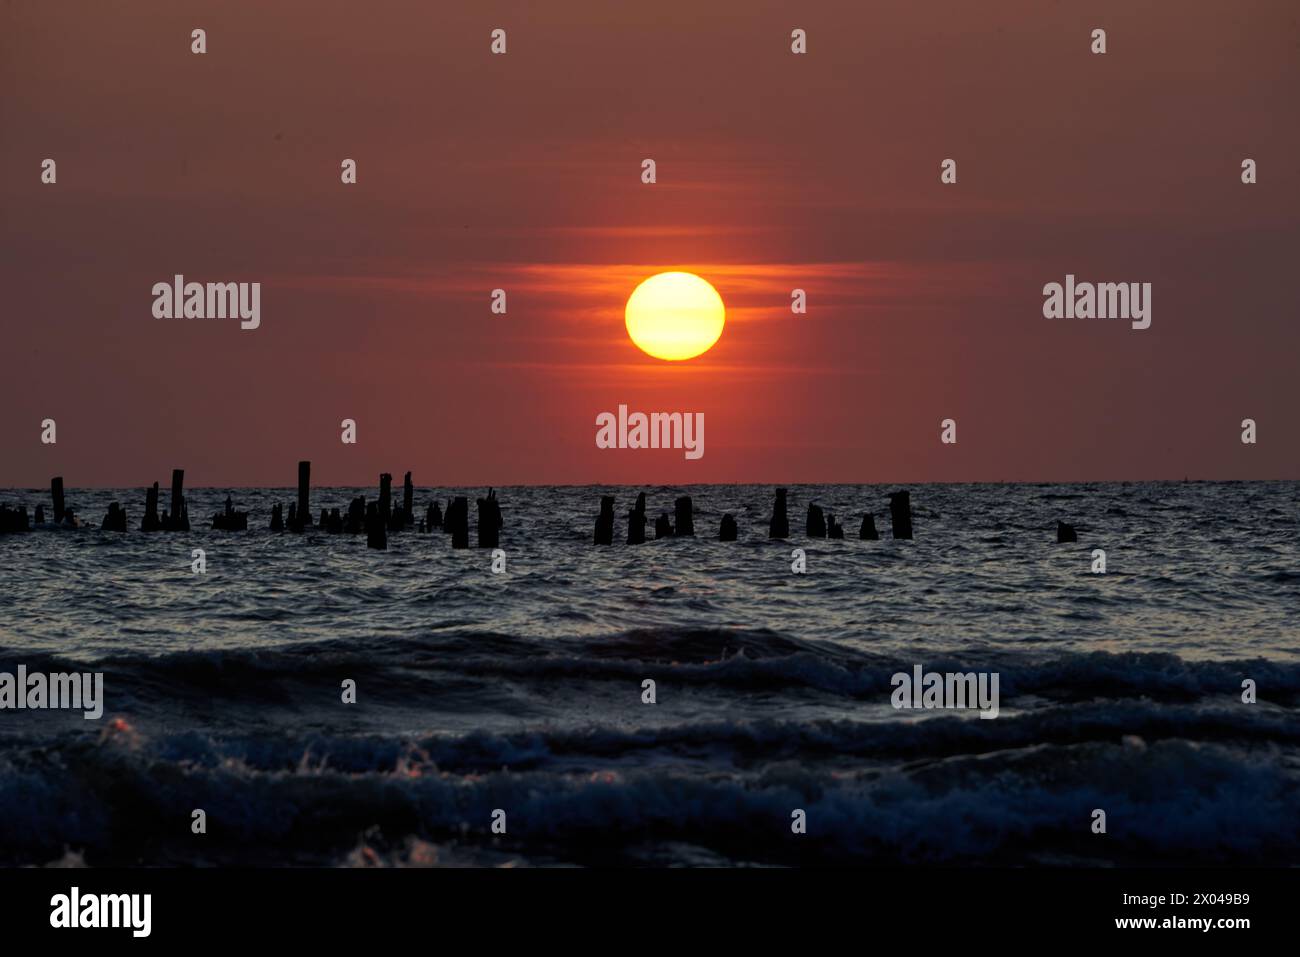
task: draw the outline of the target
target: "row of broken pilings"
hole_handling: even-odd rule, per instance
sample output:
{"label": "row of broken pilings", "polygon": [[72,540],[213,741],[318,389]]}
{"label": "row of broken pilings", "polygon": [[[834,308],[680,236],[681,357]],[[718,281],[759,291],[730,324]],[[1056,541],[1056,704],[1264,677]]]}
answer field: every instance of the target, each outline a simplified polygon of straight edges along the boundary
{"label": "row of broken pilings", "polygon": [[[183,470],[177,469],[172,472],[171,509],[158,514],[159,485],[156,481],[146,492],[145,514],[141,524],[141,531],[190,531],[188,511],[183,494]],[[52,524],[57,527],[77,528],[82,526],[73,509],[66,501],[62,475],[51,478],[51,496],[53,507]],[[17,532],[29,530],[26,506],[11,509],[6,505],[0,505],[0,532]],[[102,530],[127,532],[127,513],[119,502],[112,502],[100,526]],[[39,504],[35,508],[34,525],[38,527],[46,525],[44,506]]]}
{"label": "row of broken pilings", "polygon": [[[378,500],[367,503],[364,496],[352,500],[345,517],[338,508],[320,510],[319,529],[331,533],[366,533],[369,548],[387,549],[387,534],[416,526],[412,478],[409,470],[404,477],[403,501],[400,508],[392,508],[390,473],[381,474]],[[139,529],[144,532],[191,530],[183,489],[184,469],[174,469],[172,477],[171,508],[158,513],[159,485],[156,481],[146,492],[145,514]],[[460,496],[449,499],[445,513],[436,501],[429,505],[417,528],[423,533],[438,529],[450,534],[453,548],[469,548],[469,514],[467,497]],[[300,461],[298,468],[297,502],[289,505],[287,521],[280,503],[272,505],[270,531],[302,532],[312,526],[310,507],[310,461]],[[497,548],[503,523],[500,506],[494,489],[490,489],[486,498],[478,498],[477,544],[482,548]],[[62,476],[50,480],[56,527],[81,527],[72,509],[66,505]],[[222,511],[213,515],[211,527],[216,530],[247,531],[249,513],[236,510],[229,495]],[[0,533],[28,531],[33,526],[25,505],[14,508],[0,504]],[[104,530],[126,532],[128,523],[127,512],[119,502],[112,502],[100,527]],[[37,527],[45,525],[44,506],[36,505],[34,522]]]}
{"label": "row of broken pilings", "polygon": [[[339,508],[321,509],[318,529],[331,534],[366,534],[368,548],[387,550],[388,534],[416,527],[421,534],[440,530],[450,535],[452,548],[458,549],[469,548],[469,509],[466,495],[450,498],[444,511],[436,501],[429,504],[422,519],[416,520],[412,474],[408,470],[404,476],[402,505],[394,509],[392,498],[392,474],[381,473],[378,497],[369,503],[362,495],[351,500],[344,515]],[[297,502],[289,505],[287,519],[280,504],[273,505],[270,522],[270,531],[302,532],[312,526],[310,507],[310,462],[299,462]],[[499,503],[494,489],[489,489],[487,497],[477,499],[477,545],[481,548],[498,548],[503,521]],[[233,509],[228,499],[227,510]]]}
{"label": "row of broken pilings", "polygon": [[[693,506],[691,496],[680,496],[674,502],[674,521],[670,521],[666,511],[657,518],[654,525],[655,538],[695,536]],[[806,535],[810,538],[844,539],[844,530],[833,514],[814,504],[809,504],[806,522]],[[896,539],[913,539],[913,532],[909,490],[889,494],[892,535]],[[615,525],[614,496],[601,496],[600,507],[595,526],[594,545],[612,545]],[[769,539],[786,539],[790,537],[786,488],[777,488],[769,525]],[[634,507],[627,514],[627,543],[631,545],[645,543],[647,522],[645,492],[638,494]],[[729,512],[723,514],[719,524],[719,541],[736,541],[738,532],[737,520]],[[859,531],[859,538],[863,540],[879,540],[873,513],[865,513]]]}
{"label": "row of broken pilings", "polygon": [[[910,493],[907,489],[888,494],[892,538],[909,540],[913,538],[912,514],[910,506]],[[806,537],[813,538],[845,539],[844,529],[832,512],[825,511],[818,505],[810,503],[807,510],[805,529]],[[786,489],[780,488],[776,490],[772,517],[769,524],[769,539],[786,539],[790,536],[787,510]],[[878,540],[880,536],[875,524],[874,513],[866,512],[861,522],[858,536],[860,540]]]}
{"label": "row of broken pilings", "polygon": [[[664,512],[654,523],[655,538],[678,537],[694,537],[693,505],[690,496],[683,496],[676,499],[674,511],[675,525]],[[614,496],[602,496],[595,529],[595,545],[612,545],[615,519],[614,510]],[[647,521],[645,492],[638,494],[634,508],[628,512],[628,544],[641,544],[645,542]],[[728,515],[724,517],[724,524],[730,519],[734,538],[734,520]]]}
{"label": "row of broken pilings", "polygon": [[[331,533],[366,533],[369,548],[387,549],[387,534],[416,526],[412,478],[409,470],[404,477],[402,506],[394,510],[391,500],[391,474],[381,473],[378,500],[367,503],[364,496],[352,499],[345,517],[338,508],[320,510],[319,529]],[[191,530],[183,489],[184,469],[173,469],[170,508],[158,513],[159,483],[148,488],[141,532]],[[421,533],[441,530],[450,534],[453,548],[469,548],[468,501],[464,495],[449,499],[444,513],[437,502],[430,503],[418,527]],[[312,526],[310,507],[310,461],[300,461],[298,469],[298,502],[290,504],[287,521],[279,503],[272,506],[270,531],[302,532]],[[487,497],[478,499],[477,543],[479,548],[497,548],[503,521],[495,491],[490,488]],[[664,512],[654,522],[655,538],[695,536],[692,497],[683,495],[674,502],[674,521]],[[807,538],[844,539],[844,530],[833,514],[809,503],[805,528]],[[905,490],[889,494],[892,536],[896,539],[913,539],[910,493]],[[62,476],[51,479],[54,526],[80,527],[73,509],[66,502]],[[615,520],[613,496],[602,496],[595,531],[595,545],[612,545]],[[768,529],[770,539],[790,538],[786,489],[778,488]],[[646,542],[646,499],[643,491],[628,514],[628,545]],[[212,529],[245,532],[249,513],[236,510],[228,495],[223,512],[213,515]],[[25,505],[14,508],[0,504],[0,533],[27,532],[31,525]],[[127,513],[118,502],[111,503],[100,527],[104,530],[126,532]],[[730,513],[723,513],[719,529],[719,541],[736,541],[738,524]],[[860,540],[879,540],[873,513],[865,513],[859,531]],[[1057,521],[1057,543],[1078,542],[1075,526]],[[37,504],[34,517],[35,526],[45,525],[44,506]]]}

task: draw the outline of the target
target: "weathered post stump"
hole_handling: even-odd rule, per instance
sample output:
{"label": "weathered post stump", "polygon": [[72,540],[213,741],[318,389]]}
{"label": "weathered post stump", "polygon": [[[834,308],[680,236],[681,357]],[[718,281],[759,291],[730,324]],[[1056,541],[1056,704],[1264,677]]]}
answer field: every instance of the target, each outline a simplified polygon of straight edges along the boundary
{"label": "weathered post stump", "polygon": [[694,536],[693,519],[693,504],[690,496],[683,496],[676,499],[675,504],[675,516],[674,533],[675,537]]}
{"label": "weathered post stump", "polygon": [[112,502],[109,507],[108,511],[101,525],[101,529],[109,531],[127,532],[127,515],[118,502]]}
{"label": "weathered post stump", "polygon": [[769,526],[769,539],[787,539],[789,535],[789,525],[787,513],[786,489],[780,488],[776,490],[772,516]]}
{"label": "weathered post stump", "polygon": [[600,509],[596,522],[594,540],[594,545],[612,545],[614,520],[614,498],[610,496],[601,496]]}
{"label": "weathered post stump", "polygon": [[820,506],[809,503],[806,522],[806,535],[811,538],[826,538],[826,525],[823,512]]}
{"label": "weathered post stump", "polygon": [[152,532],[161,530],[161,523],[158,513],[159,483],[155,482],[146,492],[146,504],[141,526],[141,532]]}
{"label": "weathered post stump", "polygon": [[373,502],[368,505],[366,515],[367,548],[381,550],[387,550],[387,538],[386,523],[377,504]]}
{"label": "weathered post stump", "polygon": [[59,476],[51,478],[51,494],[53,502],[53,509],[54,523],[59,526],[63,523],[65,512],[65,502],[63,478]]}
{"label": "weathered post stump", "polygon": [[910,505],[910,493],[904,490],[889,494],[890,504],[891,522],[893,538],[898,539],[913,539],[913,532]]}
{"label": "weathered post stump", "polygon": [[645,531],[647,522],[646,512],[645,492],[638,493],[634,508],[628,512],[628,530],[627,541],[628,545],[645,543],[646,537]]}
{"label": "weathered post stump", "polygon": [[468,504],[466,496],[456,496],[452,503],[447,521],[452,537],[452,548],[457,549],[469,548],[468,525]]}
{"label": "weathered post stump", "polygon": [[311,524],[311,516],[309,500],[310,480],[310,471],[311,465],[310,461],[303,460],[298,463],[298,494],[296,511],[298,523],[294,530],[300,532],[307,526]]}
{"label": "weathered post stump", "polygon": [[478,548],[497,548],[499,544],[499,533],[502,526],[502,518],[498,502],[493,489],[489,489],[487,498],[477,498],[478,516]]}

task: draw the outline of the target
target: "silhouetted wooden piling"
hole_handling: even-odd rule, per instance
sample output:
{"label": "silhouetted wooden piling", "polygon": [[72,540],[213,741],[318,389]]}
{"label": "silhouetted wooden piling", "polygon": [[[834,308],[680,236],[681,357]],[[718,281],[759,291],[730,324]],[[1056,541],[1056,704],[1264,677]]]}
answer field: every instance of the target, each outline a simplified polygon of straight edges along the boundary
{"label": "silhouetted wooden piling", "polygon": [[101,524],[101,530],[127,532],[127,516],[125,511],[118,502],[111,502],[106,515]]}
{"label": "silhouetted wooden piling", "polygon": [[866,513],[863,518],[859,534],[860,540],[879,540],[879,535],[874,522],[874,517],[872,513]]}
{"label": "silhouetted wooden piling", "polygon": [[502,526],[502,518],[499,505],[493,489],[489,489],[488,497],[477,499],[477,527],[478,547],[483,548],[497,548],[499,544],[499,533]]}
{"label": "silhouetted wooden piling", "polygon": [[51,479],[51,492],[53,503],[54,524],[58,525],[62,525],[65,512],[65,503],[63,479],[60,475]]}
{"label": "silhouetted wooden piling", "polygon": [[344,530],[351,534],[358,534],[366,530],[367,507],[364,496],[359,496],[350,502]]}
{"label": "silhouetted wooden piling", "polygon": [[42,504],[36,504],[34,516],[34,524],[38,526],[44,524],[45,520],[44,509]]}
{"label": "silhouetted wooden piling", "polygon": [[600,510],[595,524],[594,545],[612,545],[614,521],[614,496],[602,496],[600,502]]}
{"label": "silhouetted wooden piling", "polygon": [[426,515],[426,521],[427,531],[432,532],[435,528],[442,529],[444,520],[442,511],[437,502],[433,502],[428,507]]}
{"label": "silhouetted wooden piling", "polygon": [[[12,509],[8,505],[0,504],[0,533],[19,533],[29,531],[28,517],[25,505]],[[43,517],[41,506],[37,505],[37,524],[40,524]]]}
{"label": "silhouetted wooden piling", "polygon": [[159,531],[162,527],[158,513],[159,483],[155,482],[146,492],[146,500],[145,513],[142,519],[141,532],[152,532]]}
{"label": "silhouetted wooden piling", "polygon": [[806,535],[811,538],[826,538],[826,525],[823,511],[819,505],[809,504],[807,513],[806,526]]}
{"label": "silhouetted wooden piling", "polygon": [[769,539],[787,539],[789,535],[789,524],[787,514],[786,488],[776,489],[773,511],[769,526]]}
{"label": "silhouetted wooden piling", "polygon": [[231,496],[227,495],[223,512],[214,514],[211,527],[216,530],[235,531],[243,531],[247,529],[247,512],[235,511]]}
{"label": "silhouetted wooden piling", "polygon": [[452,548],[457,549],[469,548],[468,517],[468,507],[467,496],[456,496],[452,502],[446,522],[452,537]]}
{"label": "silhouetted wooden piling", "polygon": [[693,517],[693,504],[690,496],[683,496],[676,499],[675,504],[675,518],[673,535],[677,537],[694,536]]}
{"label": "silhouetted wooden piling", "polygon": [[309,499],[310,487],[310,475],[311,465],[310,461],[303,460],[298,463],[298,489],[296,515],[297,519],[297,526],[292,530],[301,532],[304,528],[311,525],[311,515]]}
{"label": "silhouetted wooden piling", "polygon": [[1077,536],[1076,529],[1071,525],[1058,521],[1057,530],[1057,543],[1068,543],[1077,542]]}
{"label": "silhouetted wooden piling", "polygon": [[656,519],[655,526],[655,535],[656,539],[664,538],[673,536],[674,530],[667,514],[663,513]]}
{"label": "silhouetted wooden piling", "polygon": [[172,474],[171,497],[171,503],[169,519],[165,526],[166,530],[173,531],[190,531],[186,506],[183,493],[184,469],[174,469]]}
{"label": "silhouetted wooden piling", "polygon": [[375,502],[368,504],[366,515],[367,547],[372,549],[381,550],[387,550],[387,526],[381,511]]}
{"label": "silhouetted wooden piling", "polygon": [[414,525],[413,498],[414,491],[411,472],[407,471],[404,476],[403,491],[403,521],[406,526]]}
{"label": "silhouetted wooden piling", "polygon": [[725,542],[736,541],[738,529],[736,521],[730,513],[725,513],[722,517],[720,524],[719,540]]}
{"label": "silhouetted wooden piling", "polygon": [[893,539],[913,539],[913,532],[910,505],[910,493],[906,490],[889,494],[892,531]]}
{"label": "silhouetted wooden piling", "polygon": [[270,531],[277,532],[284,532],[284,526],[282,504],[276,503],[272,507],[269,526]]}
{"label": "silhouetted wooden piling", "polygon": [[844,533],[842,525],[837,522],[832,512],[827,512],[827,537],[831,539],[844,539]]}
{"label": "silhouetted wooden piling", "polygon": [[646,539],[645,531],[647,522],[645,492],[639,493],[634,506],[628,513],[628,530],[627,543],[631,545],[644,543]]}
{"label": "silhouetted wooden piling", "polygon": [[390,473],[382,473],[380,477],[380,486],[378,504],[378,512],[387,528],[391,515],[391,483],[392,477]]}

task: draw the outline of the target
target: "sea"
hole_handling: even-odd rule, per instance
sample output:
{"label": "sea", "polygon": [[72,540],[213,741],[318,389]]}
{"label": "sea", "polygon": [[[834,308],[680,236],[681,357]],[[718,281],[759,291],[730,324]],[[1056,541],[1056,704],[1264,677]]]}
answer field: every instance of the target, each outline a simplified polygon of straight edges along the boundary
{"label": "sea", "polygon": [[[94,721],[73,710],[0,710],[0,865],[169,866],[963,866],[1300,865],[1300,482],[910,485],[914,539],[891,538],[888,496],[897,485],[789,486],[790,539],[768,539],[773,486],[500,487],[500,549],[453,549],[445,532],[390,532],[386,551],[368,549],[365,535],[269,531],[270,506],[294,501],[293,489],[187,489],[191,532],[140,533],[144,489],[68,489],[83,526],[0,535],[0,672],[102,672],[104,715]],[[895,708],[895,678],[925,672],[997,675],[1000,701],[995,719],[969,708]],[[695,536],[653,540],[653,519],[686,494],[694,501]],[[479,488],[416,488],[415,509],[469,495],[471,546]],[[807,538],[803,520],[812,502],[836,515],[845,539]],[[377,497],[376,488],[313,488],[312,511]],[[626,545],[626,513],[639,491],[647,494],[650,542]],[[592,544],[601,495],[616,496],[615,544]],[[210,529],[227,496],[251,514],[247,532]],[[6,489],[0,502],[52,512],[48,490]],[[129,532],[99,530],[111,501],[128,509]],[[737,518],[738,540],[718,541],[722,514]],[[863,514],[873,512],[880,540],[858,539]],[[1057,544],[1058,520],[1076,526],[1078,542]]]}

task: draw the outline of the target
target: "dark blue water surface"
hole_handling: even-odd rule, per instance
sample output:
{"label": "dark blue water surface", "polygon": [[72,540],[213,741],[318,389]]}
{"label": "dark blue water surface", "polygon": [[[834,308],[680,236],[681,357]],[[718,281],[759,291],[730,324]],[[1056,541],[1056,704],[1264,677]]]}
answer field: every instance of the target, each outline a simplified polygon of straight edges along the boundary
{"label": "dark blue water surface", "polygon": [[[915,541],[891,541],[885,486],[790,487],[792,540],[768,541],[771,486],[647,487],[651,520],[683,493],[694,496],[697,537],[625,546],[625,514],[639,488],[500,488],[506,573],[493,575],[488,551],[452,549],[445,534],[391,533],[387,552],[367,550],[365,536],[269,532],[270,503],[292,501],[290,490],[230,490],[251,517],[247,533],[207,529],[228,490],[189,490],[191,533],[139,533],[143,490],[68,490],[69,501],[95,526],[0,536],[0,671],[103,671],[106,703],[102,720],[56,711],[0,711],[0,863],[185,864],[1256,863],[1300,864],[1300,482],[913,486]],[[890,676],[919,664],[926,670],[998,673],[1001,713],[894,710]],[[848,540],[807,540],[804,510],[813,501],[836,513]],[[591,536],[601,493],[618,496],[615,546],[595,548]],[[98,522],[111,500],[127,506],[132,532],[100,532]],[[312,508],[339,506],[374,489],[313,489]],[[484,489],[416,489],[417,512],[456,493],[475,497]],[[3,490],[3,502],[50,505],[47,491]],[[739,542],[716,541],[723,511],[738,517]],[[881,541],[856,540],[863,511],[874,511]],[[1078,544],[1056,544],[1058,519],[1079,526]],[[208,834],[191,834],[192,809],[207,812]],[[806,550],[807,575],[791,573],[792,549]],[[791,833],[793,810],[807,812],[807,834]],[[194,548],[205,550],[207,573],[191,573]],[[1091,832],[1096,808],[1107,811],[1107,834]],[[340,701],[344,680],[356,681],[357,704]],[[1242,680],[1256,682],[1258,702],[1242,703]],[[657,704],[642,703],[643,680],[655,680]],[[1106,550],[1107,573],[1091,573],[1096,548]],[[489,829],[495,809],[506,812],[506,834]]]}

